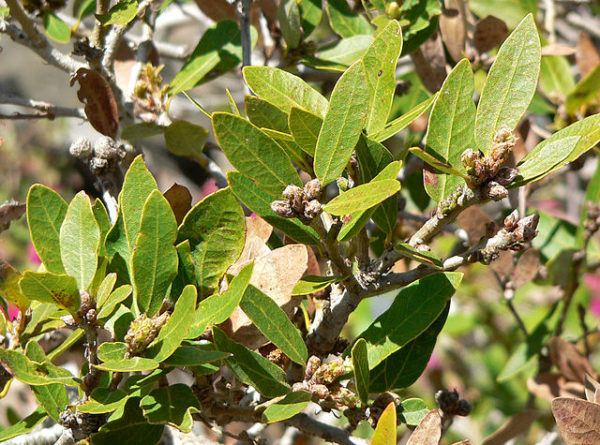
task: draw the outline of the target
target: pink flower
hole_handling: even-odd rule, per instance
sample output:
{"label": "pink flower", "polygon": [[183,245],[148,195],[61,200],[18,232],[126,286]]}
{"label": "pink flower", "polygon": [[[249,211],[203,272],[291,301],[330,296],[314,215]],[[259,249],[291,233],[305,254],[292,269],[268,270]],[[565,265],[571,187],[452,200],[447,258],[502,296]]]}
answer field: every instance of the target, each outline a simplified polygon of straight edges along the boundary
{"label": "pink flower", "polygon": [[[20,312],[20,310],[15,306],[9,303],[8,308],[8,320],[12,322],[13,321],[17,318]],[[0,307],[0,309],[5,316],[6,318],[6,313],[3,308]]]}
{"label": "pink flower", "polygon": [[591,313],[600,318],[600,276],[593,274],[585,274],[583,277],[583,281],[588,288],[591,294],[591,299],[589,309]]}
{"label": "pink flower", "polygon": [[437,370],[441,368],[442,364],[436,354],[432,354],[426,367],[426,370],[431,371]]}
{"label": "pink flower", "polygon": [[212,178],[211,178],[204,182],[204,183],[201,188],[200,196],[200,200],[211,194],[219,190],[216,184],[216,180]]}
{"label": "pink flower", "polygon": [[595,315],[596,317],[600,318],[600,297],[595,297],[591,300],[589,308],[591,313]]}
{"label": "pink flower", "polygon": [[27,251],[29,261],[34,264],[37,265],[41,264],[41,260],[34,246],[30,243],[28,247],[28,253]]}

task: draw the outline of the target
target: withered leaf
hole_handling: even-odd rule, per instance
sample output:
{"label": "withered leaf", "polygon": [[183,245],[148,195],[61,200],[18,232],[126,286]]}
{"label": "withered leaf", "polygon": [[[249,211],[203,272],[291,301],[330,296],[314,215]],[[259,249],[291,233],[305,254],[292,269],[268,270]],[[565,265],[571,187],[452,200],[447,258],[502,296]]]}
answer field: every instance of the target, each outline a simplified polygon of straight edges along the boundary
{"label": "withered leaf", "polygon": [[196,3],[201,11],[207,16],[216,22],[229,19],[237,20],[237,14],[234,6],[230,4],[225,0],[196,0]]}
{"label": "withered leaf", "polygon": [[440,33],[436,33],[426,41],[415,51],[411,55],[416,71],[424,86],[432,93],[441,89],[442,84],[445,79],[447,74],[446,69],[446,63],[444,50]]}
{"label": "withered leaf", "polygon": [[444,43],[450,55],[454,61],[458,61],[462,58],[465,47],[466,31],[466,22],[464,16],[464,11],[465,5],[463,0],[446,0],[444,9],[439,19],[439,24]]}
{"label": "withered leaf", "polygon": [[191,208],[192,198],[190,191],[184,186],[183,186],[176,183],[163,194],[169,203],[176,219],[177,225],[180,225],[184,218]]}
{"label": "withered leaf", "polygon": [[502,20],[493,16],[489,15],[482,19],[478,20],[475,26],[474,39],[474,45],[479,53],[486,52],[501,44],[507,37],[509,33],[506,23]]}
{"label": "withered leaf", "polygon": [[587,400],[591,402],[600,404],[600,383],[589,374],[586,373],[585,384],[585,393]]}
{"label": "withered leaf", "polygon": [[584,383],[586,374],[595,375],[587,358],[580,354],[574,345],[558,337],[552,337],[549,342],[550,358],[554,365],[558,368],[560,372],[567,380],[577,382]]}
{"label": "withered leaf", "polygon": [[266,244],[274,228],[261,218],[254,216],[251,217],[245,217],[246,229],[246,238],[244,248],[241,254],[233,265],[229,268],[228,273],[234,275],[238,275],[239,271],[255,258],[266,254],[270,252],[270,250]]}
{"label": "withered leaf", "polygon": [[476,243],[487,234],[486,226],[493,221],[492,218],[479,207],[471,206],[466,209],[458,215],[457,220],[459,227],[466,231],[471,245]]}
{"label": "withered leaf", "polygon": [[541,48],[542,56],[569,56],[575,54],[577,49],[566,45],[557,44],[553,44],[547,45]]}
{"label": "withered leaf", "polygon": [[540,415],[540,413],[534,410],[525,410],[516,414],[510,418],[493,433],[483,440],[482,445],[502,445],[514,438],[527,431],[533,423]]}
{"label": "withered leaf", "polygon": [[77,93],[79,100],[85,104],[84,111],[90,123],[97,131],[106,136],[115,138],[117,134],[119,124],[118,107],[113,92],[109,83],[102,75],[95,71],[90,70],[80,67],[70,81],[70,86],[73,86],[75,82],[79,82],[80,88]]}
{"label": "withered leaf", "polygon": [[515,268],[513,279],[514,288],[518,288],[532,281],[537,275],[540,265],[540,255],[538,251],[534,249],[529,249],[521,255]]}
{"label": "withered leaf", "polygon": [[595,45],[588,35],[582,32],[580,35],[579,40],[577,44],[576,61],[581,77],[583,78],[593,70],[600,62],[600,56]]}
{"label": "withered leaf", "polygon": [[442,420],[438,410],[431,410],[421,421],[418,426],[413,432],[405,445],[438,445],[442,435]]}
{"label": "withered leaf", "polygon": [[585,400],[565,397],[559,397],[552,400],[552,411],[556,421],[558,429],[563,439],[567,445],[595,445],[600,443],[600,405]]}
{"label": "withered leaf", "polygon": [[26,209],[26,205],[15,202],[10,202],[0,205],[0,232],[8,229],[11,222],[20,218],[25,213]]}

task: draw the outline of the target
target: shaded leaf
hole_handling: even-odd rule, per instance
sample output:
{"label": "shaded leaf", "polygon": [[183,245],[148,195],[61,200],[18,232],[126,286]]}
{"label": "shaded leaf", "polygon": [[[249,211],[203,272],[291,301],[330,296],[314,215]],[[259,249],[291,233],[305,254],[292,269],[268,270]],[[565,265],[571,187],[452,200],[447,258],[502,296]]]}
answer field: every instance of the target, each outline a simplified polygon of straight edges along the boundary
{"label": "shaded leaf", "polygon": [[79,68],[74,76],[71,77],[70,86],[73,86],[75,82],[79,82],[80,88],[77,93],[78,99],[85,104],[84,109],[85,114],[93,128],[103,135],[108,136],[114,139],[117,134],[119,123],[119,117],[117,103],[110,85],[108,81],[99,73],[85,68]]}
{"label": "shaded leaf", "polygon": [[307,38],[314,30],[318,26],[321,21],[322,13],[322,4],[321,0],[298,0],[298,5],[300,9],[301,19],[301,23],[304,33],[304,37]]}
{"label": "shaded leaf", "polygon": [[132,291],[132,287],[129,285],[123,285],[114,290],[109,296],[99,310],[97,317],[98,320],[103,320],[108,318],[113,312],[119,304],[129,297]]}
{"label": "shaded leaf", "polygon": [[367,346],[367,342],[361,338],[356,342],[352,348],[351,353],[353,368],[354,380],[360,399],[363,404],[367,404],[368,402],[370,379]]}
{"label": "shaded leaf", "polygon": [[182,345],[162,363],[166,366],[181,367],[190,367],[220,361],[230,356],[231,353],[204,349],[199,347]]}
{"label": "shaded leaf", "polygon": [[225,360],[228,366],[240,381],[253,387],[262,395],[270,398],[285,395],[290,389],[286,382],[285,372],[280,368],[259,354],[248,349],[242,345],[229,339],[220,329],[213,327],[213,338],[218,349],[232,353],[234,356]]}
{"label": "shaded leaf", "polygon": [[262,128],[269,128],[284,133],[289,133],[288,120],[288,116],[286,112],[266,101],[255,96],[247,95],[245,99],[245,109],[249,120],[255,125]]}
{"label": "shaded leaf", "polygon": [[69,43],[71,35],[71,30],[67,24],[55,14],[52,12],[46,12],[43,16],[43,25],[45,30],[47,34],[51,39],[60,43]]}
{"label": "shaded leaf", "polygon": [[478,52],[486,52],[501,44],[509,34],[509,30],[504,21],[492,15],[489,15],[477,21],[475,25],[475,30],[473,38],[473,42]]}
{"label": "shaded leaf", "polygon": [[96,14],[96,17],[104,26],[114,24],[121,26],[125,26],[135,18],[138,8],[138,4],[136,0],[122,0],[113,6],[104,14]]}
{"label": "shaded leaf", "polygon": [[417,426],[428,413],[429,411],[425,403],[422,399],[416,398],[410,398],[404,400],[401,404],[402,409],[400,413],[400,419],[405,423],[410,426]]}
{"label": "shaded leaf", "polygon": [[376,142],[382,142],[388,139],[410,125],[414,121],[428,111],[439,94],[437,93],[426,99],[426,100],[415,106],[408,112],[386,124],[381,130],[373,134],[369,134],[369,137]]}
{"label": "shaded leaf", "polygon": [[191,210],[192,197],[190,192],[187,187],[175,183],[166,192],[162,193],[169,203],[175,217],[177,225],[181,224],[185,216]]}
{"label": "shaded leaf", "polygon": [[27,198],[27,218],[31,239],[38,255],[46,268],[49,272],[60,273],[65,272],[62,262],[60,251],[60,229],[68,209],[68,205],[61,196],[52,190],[40,184],[36,184],[30,188]]}
{"label": "shaded leaf", "polygon": [[422,150],[418,147],[411,147],[409,150],[410,153],[416,156],[422,160],[430,166],[442,173],[455,176],[466,177],[465,173],[462,172],[450,165],[437,159],[430,154]]}
{"label": "shaded leaf", "polygon": [[349,66],[364,56],[365,53],[374,40],[373,35],[356,35],[351,37],[342,39],[332,44],[324,47],[318,51],[317,55],[314,59],[308,58],[313,63],[323,63],[322,69],[327,69],[331,71],[337,70],[334,65],[339,63],[339,69],[343,72]]}
{"label": "shaded leaf", "polygon": [[298,4],[296,0],[282,0],[279,5],[278,10],[278,19],[280,26],[281,33],[288,48],[293,49],[297,48],[302,38],[300,12]]}
{"label": "shaded leaf", "polygon": [[151,137],[164,133],[166,127],[159,125],[151,123],[141,122],[143,123],[138,123],[132,124],[122,129],[121,134],[121,138],[132,142]]}
{"label": "shaded leaf", "polygon": [[317,116],[300,108],[292,107],[290,113],[288,122],[291,133],[299,147],[305,152],[311,156],[314,156],[317,140],[322,126],[323,120]]}
{"label": "shaded leaf", "polygon": [[127,359],[122,359],[115,361],[106,361],[101,364],[93,365],[95,368],[106,371],[123,372],[139,372],[152,370],[158,368],[159,364],[157,361],[151,359],[139,357],[134,357]]}
{"label": "shaded leaf", "polygon": [[140,402],[140,408],[144,411],[144,416],[150,424],[167,424],[176,428],[185,433],[191,432],[194,422],[192,415],[194,413],[199,413],[201,409],[200,403],[190,387],[180,383],[155,389],[150,394],[142,398]]}
{"label": "shaded leaf", "polygon": [[324,187],[341,175],[350,158],[364,126],[368,111],[370,93],[367,82],[364,66],[361,62],[356,62],[341,76],[333,90],[328,110],[319,134],[315,151],[314,170]]}
{"label": "shaded leaf", "polygon": [[12,350],[0,349],[0,359],[12,372],[16,379],[28,385],[35,386],[41,386],[54,384],[58,384],[75,387],[79,385],[78,381],[72,376],[70,372],[60,367],[54,365],[48,362],[43,363],[39,363],[32,361],[22,353]]}
{"label": "shaded leaf", "polygon": [[373,34],[373,29],[367,20],[362,16],[351,11],[349,6],[346,0],[328,0],[326,4],[326,8],[329,18],[330,25],[334,32],[335,32],[342,37],[348,38],[358,34]]}
{"label": "shaded leaf", "polygon": [[22,313],[26,311],[30,304],[29,299],[24,296],[19,285],[19,281],[21,280],[22,276],[14,267],[5,261],[0,259],[0,296],[10,303],[18,307]]}
{"label": "shaded leaf", "polygon": [[600,92],[600,65],[599,65],[579,82],[575,86],[566,99],[565,105],[568,113],[574,113],[579,108],[584,106],[597,97]]}
{"label": "shaded leaf", "polygon": [[183,156],[199,162],[202,160],[202,153],[205,143],[208,138],[208,130],[200,126],[184,121],[178,121],[170,124],[164,131],[165,142],[170,152],[177,156]]}
{"label": "shaded leaf", "polygon": [[262,414],[262,421],[268,424],[282,421],[288,419],[301,412],[305,408],[307,407],[311,400],[312,395],[306,391],[298,391],[296,392],[292,392],[288,394],[282,399],[275,403],[268,406]]}
{"label": "shaded leaf", "polygon": [[348,277],[338,277],[334,276],[330,277],[326,276],[309,276],[304,277],[295,285],[291,295],[306,295],[310,294],[315,293],[328,287],[332,284],[338,282],[343,281]]}
{"label": "shaded leaf", "polygon": [[240,303],[240,307],[253,322],[258,329],[276,346],[293,361],[301,365],[305,364],[308,358],[308,352],[300,331],[294,326],[285,313],[274,301],[262,292],[253,286],[247,287]]}
{"label": "shaded leaf", "polygon": [[0,431],[0,442],[6,441],[9,439],[26,434],[32,431],[48,417],[44,409],[38,408],[31,414],[20,421],[10,426],[5,428]]}
{"label": "shaded leaf", "polygon": [[494,137],[501,128],[513,130],[529,106],[535,92],[539,76],[541,56],[541,45],[533,17],[530,13],[523,19],[519,25],[505,41],[501,47],[494,63],[488,74],[478,106],[475,127],[475,141],[477,146],[485,155],[489,154]]}

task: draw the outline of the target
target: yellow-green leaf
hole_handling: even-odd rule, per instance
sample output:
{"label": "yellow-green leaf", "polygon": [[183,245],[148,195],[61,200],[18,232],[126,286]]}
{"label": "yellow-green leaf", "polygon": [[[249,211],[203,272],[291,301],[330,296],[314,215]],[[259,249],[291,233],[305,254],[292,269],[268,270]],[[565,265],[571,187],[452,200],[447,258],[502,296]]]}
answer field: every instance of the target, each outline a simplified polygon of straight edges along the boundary
{"label": "yellow-green leaf", "polygon": [[334,215],[340,216],[362,211],[373,207],[396,193],[400,190],[400,183],[394,179],[387,179],[385,180],[375,180],[369,183],[355,187],[343,193],[332,200],[327,204],[323,206],[323,210]]}
{"label": "yellow-green leaf", "polygon": [[72,276],[47,272],[41,273],[26,271],[23,276],[20,282],[21,291],[29,300],[38,301],[45,303],[52,303],[61,308],[69,311],[74,314],[80,308],[80,296],[78,286],[76,280]]}
{"label": "yellow-green leaf", "polygon": [[351,355],[353,367],[353,371],[355,383],[361,402],[366,405],[368,401],[369,390],[370,382],[369,365],[368,361],[367,342],[361,338],[354,345],[351,351]]}
{"label": "yellow-green leaf", "polygon": [[380,417],[376,427],[375,432],[371,441],[371,445],[396,445],[397,441],[397,422],[395,402],[391,401],[388,405]]}

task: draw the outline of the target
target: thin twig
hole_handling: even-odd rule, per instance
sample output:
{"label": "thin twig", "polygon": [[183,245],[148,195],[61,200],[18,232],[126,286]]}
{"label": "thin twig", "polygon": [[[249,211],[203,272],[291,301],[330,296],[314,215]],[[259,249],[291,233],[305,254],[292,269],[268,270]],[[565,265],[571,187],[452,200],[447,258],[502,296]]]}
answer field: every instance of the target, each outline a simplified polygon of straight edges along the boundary
{"label": "thin twig", "polygon": [[251,46],[250,23],[250,10],[251,0],[237,0],[237,10],[240,26],[242,50],[243,57],[242,62],[242,66],[249,66],[252,64],[251,59]]}
{"label": "thin twig", "polygon": [[40,111],[37,113],[31,113],[27,114],[23,113],[16,113],[11,115],[5,114],[0,115],[0,119],[9,119],[13,120],[20,119],[37,119],[44,118],[53,119],[57,117],[73,117],[82,119],[86,119],[86,116],[82,108],[73,108],[57,106],[49,103],[21,97],[9,94],[0,93],[0,104],[7,104],[20,106],[34,109]]}
{"label": "thin twig", "polygon": [[12,439],[2,442],[6,445],[51,445],[56,443],[63,434],[64,429],[61,425],[55,424],[53,426],[39,430],[35,430],[29,433],[20,435]]}

